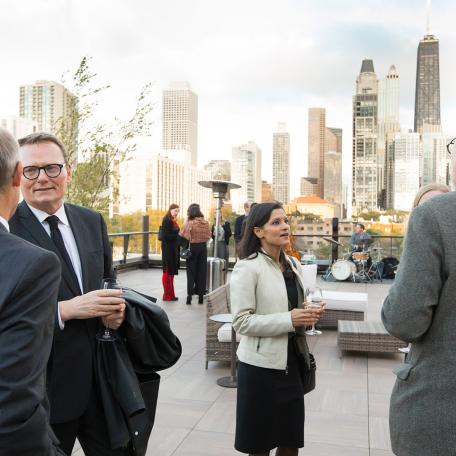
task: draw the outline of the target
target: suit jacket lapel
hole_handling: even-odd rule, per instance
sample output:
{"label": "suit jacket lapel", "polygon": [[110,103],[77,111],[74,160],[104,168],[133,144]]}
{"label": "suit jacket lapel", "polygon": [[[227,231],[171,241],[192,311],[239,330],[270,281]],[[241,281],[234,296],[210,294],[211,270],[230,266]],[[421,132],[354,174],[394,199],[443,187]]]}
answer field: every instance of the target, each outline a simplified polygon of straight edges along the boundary
{"label": "suit jacket lapel", "polygon": [[77,213],[77,208],[71,205],[65,204],[65,211],[67,215],[69,223],[75,239],[80,259],[82,274],[82,282],[83,288],[82,293],[86,293],[88,289],[88,275],[87,266],[89,263],[87,250],[85,246],[84,240],[86,240],[90,237],[90,233],[87,228],[82,222]]}
{"label": "suit jacket lapel", "polygon": [[61,257],[60,253],[48,234],[46,232],[43,226],[31,211],[24,201],[19,204],[17,211],[24,227],[36,242],[36,244],[45,249],[52,251],[57,254],[60,260],[62,268],[62,276],[69,287],[75,295],[79,295],[80,293],[78,289],[66,264]]}

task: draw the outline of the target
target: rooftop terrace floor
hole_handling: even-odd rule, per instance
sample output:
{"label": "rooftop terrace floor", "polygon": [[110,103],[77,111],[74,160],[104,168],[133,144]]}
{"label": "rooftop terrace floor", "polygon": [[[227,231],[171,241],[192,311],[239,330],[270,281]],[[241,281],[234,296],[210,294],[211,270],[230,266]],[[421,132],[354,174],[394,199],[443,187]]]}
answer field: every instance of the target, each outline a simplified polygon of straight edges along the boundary
{"label": "rooftop terrace floor", "polygon": [[[162,377],[154,429],[150,439],[147,456],[229,456],[239,454],[233,447],[235,427],[236,389],[226,389],[217,385],[216,379],[229,374],[229,363],[209,362],[209,369],[205,371],[205,354],[206,306],[197,304],[196,295],[191,306],[185,305],[186,289],[186,275],[183,269],[175,279],[175,287],[179,302],[162,302],[161,269],[122,271],[119,277],[122,283],[158,298],[158,302],[167,312],[173,329],[183,344],[183,355],[175,366],[160,373]],[[300,455],[327,456],[383,456],[392,455],[389,438],[388,413],[390,393],[395,380],[392,369],[404,360],[401,354],[386,354],[346,353],[342,358],[337,347],[337,330],[324,330],[321,336],[308,337],[309,345],[317,360],[317,388],[305,397],[305,448],[300,450]],[[380,320],[381,304],[391,285],[391,281],[378,284],[355,284],[347,282],[321,282],[322,289],[368,293],[368,306],[367,321]],[[82,450],[77,447],[73,453],[77,456],[83,456]]]}

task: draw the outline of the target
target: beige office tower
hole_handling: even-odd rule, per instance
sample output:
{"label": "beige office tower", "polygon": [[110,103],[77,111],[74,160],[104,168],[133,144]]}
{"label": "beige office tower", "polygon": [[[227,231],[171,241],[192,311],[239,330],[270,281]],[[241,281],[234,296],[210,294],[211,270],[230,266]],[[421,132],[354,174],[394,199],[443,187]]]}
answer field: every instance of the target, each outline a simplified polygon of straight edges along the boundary
{"label": "beige office tower", "polygon": [[373,61],[367,59],[362,62],[361,70],[356,82],[356,94],[353,98],[353,164],[352,169],[353,197],[352,203],[354,216],[363,211],[379,209],[379,176],[377,150],[377,116],[378,94],[378,81],[374,69]]}
{"label": "beige office tower", "polygon": [[289,190],[290,172],[289,167],[290,145],[290,138],[289,133],[286,132],[286,123],[279,123],[277,130],[273,135],[273,167],[272,190],[274,199],[284,204],[289,203]]}
{"label": "beige office tower", "polygon": [[243,207],[245,202],[259,202],[261,199],[261,188],[262,184],[261,177],[261,150],[253,141],[249,141],[248,143],[232,149],[232,156],[231,177],[233,182],[241,185],[241,188],[231,193],[233,211],[243,214]]}
{"label": "beige office tower", "polygon": [[74,115],[76,108],[76,97],[67,89],[61,84],[53,81],[39,80],[34,84],[20,86],[20,96],[19,109],[21,117],[35,121],[38,125],[39,130],[54,134],[58,133],[62,121],[67,123]]}
{"label": "beige office tower", "polygon": [[198,115],[198,96],[192,91],[188,82],[172,82],[169,88],[163,90],[163,98],[162,121],[163,129],[162,148],[166,151],[169,158],[178,160],[180,162],[193,166],[197,166],[197,137]]}
{"label": "beige office tower", "polygon": [[324,200],[336,206],[336,216],[340,217],[343,215],[342,184],[342,129],[332,128],[326,128],[325,135],[325,140],[326,146],[324,165]]}
{"label": "beige office tower", "polygon": [[261,201],[262,203],[266,202],[270,202],[274,200],[274,198],[272,190],[272,184],[268,182],[263,180],[262,183]]}
{"label": "beige office tower", "polygon": [[303,196],[314,195],[324,199],[324,163],[326,147],[325,141],[326,129],[326,113],[325,108],[309,108],[308,113],[308,175],[301,180],[301,188]]}
{"label": "beige office tower", "polygon": [[4,128],[10,132],[17,140],[29,134],[34,133],[38,131],[38,123],[30,119],[23,118],[16,116],[9,115],[5,116],[0,116],[0,127]]}
{"label": "beige office tower", "polygon": [[393,178],[389,173],[394,172],[394,158],[391,154],[392,149],[388,146],[400,130],[399,111],[399,76],[395,66],[391,64],[387,76],[379,81],[378,88],[378,125],[377,158],[378,182],[379,208],[384,209],[393,208],[393,195],[394,191],[392,187]]}

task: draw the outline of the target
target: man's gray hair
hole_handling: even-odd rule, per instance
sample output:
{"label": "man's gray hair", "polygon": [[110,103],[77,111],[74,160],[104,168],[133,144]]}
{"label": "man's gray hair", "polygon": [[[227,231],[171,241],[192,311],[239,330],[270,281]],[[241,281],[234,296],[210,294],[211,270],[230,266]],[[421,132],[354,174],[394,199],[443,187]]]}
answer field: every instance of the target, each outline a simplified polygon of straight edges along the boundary
{"label": "man's gray hair", "polygon": [[0,127],[0,192],[6,186],[12,177],[15,171],[15,169],[19,160],[18,145],[16,139],[6,130]]}

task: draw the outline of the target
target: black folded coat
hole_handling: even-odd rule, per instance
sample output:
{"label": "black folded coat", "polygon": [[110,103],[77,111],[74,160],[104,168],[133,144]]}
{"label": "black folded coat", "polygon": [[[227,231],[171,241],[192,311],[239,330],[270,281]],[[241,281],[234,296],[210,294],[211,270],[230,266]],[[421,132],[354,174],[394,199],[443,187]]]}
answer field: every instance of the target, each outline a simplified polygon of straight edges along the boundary
{"label": "black folded coat", "polygon": [[100,388],[100,395],[106,419],[112,449],[129,446],[134,456],[142,456],[146,454],[147,444],[154,423],[160,378],[156,372],[170,367],[178,361],[182,352],[181,342],[171,330],[168,318],[164,310],[154,303],[156,299],[124,287],[124,296],[127,303],[125,320],[118,332],[119,337],[113,342],[97,342],[96,370],[97,382]]}

